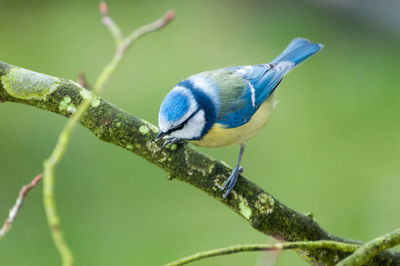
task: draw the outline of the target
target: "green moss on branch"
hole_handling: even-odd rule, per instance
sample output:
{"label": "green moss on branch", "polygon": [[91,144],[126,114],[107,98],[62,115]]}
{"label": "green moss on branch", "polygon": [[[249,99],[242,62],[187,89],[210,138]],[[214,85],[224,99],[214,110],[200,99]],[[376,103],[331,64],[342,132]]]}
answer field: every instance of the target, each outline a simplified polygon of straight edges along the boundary
{"label": "green moss on branch", "polygon": [[226,248],[216,249],[198,253],[178,260],[170,263],[166,264],[166,266],[177,266],[184,265],[189,263],[207,258],[224,255],[228,255],[241,252],[268,251],[278,251],[294,249],[311,250],[319,249],[324,248],[324,249],[345,251],[349,252],[353,252],[360,246],[356,244],[343,243],[329,240],[323,241],[310,241],[292,242],[272,244],[238,245]]}
{"label": "green moss on branch", "polygon": [[400,228],[389,233],[374,239],[364,244],[355,252],[350,256],[340,262],[337,266],[349,266],[366,265],[370,259],[381,253],[383,251],[395,246],[400,245]]}
{"label": "green moss on branch", "polygon": [[[227,200],[223,200],[219,190],[232,171],[225,163],[216,160],[188,146],[173,146],[168,149],[161,149],[161,143],[154,142],[157,132],[157,127],[122,110],[102,99],[98,98],[81,118],[80,123],[91,131],[102,140],[119,146],[144,158],[166,171],[170,177],[176,178],[200,189],[232,209],[249,222],[252,227],[261,232],[282,240],[291,241],[333,240],[350,243],[356,242],[339,238],[324,231],[311,217],[303,215],[287,207],[271,195],[243,176],[240,177],[237,184]],[[69,117],[90,93],[78,84],[74,82],[34,72],[0,62],[0,100],[21,103],[33,106]],[[309,251],[304,251],[302,255],[309,261],[315,264],[332,265],[350,254],[346,251],[321,249]],[[400,254],[395,252],[383,252],[371,261],[371,265],[400,265]]]}

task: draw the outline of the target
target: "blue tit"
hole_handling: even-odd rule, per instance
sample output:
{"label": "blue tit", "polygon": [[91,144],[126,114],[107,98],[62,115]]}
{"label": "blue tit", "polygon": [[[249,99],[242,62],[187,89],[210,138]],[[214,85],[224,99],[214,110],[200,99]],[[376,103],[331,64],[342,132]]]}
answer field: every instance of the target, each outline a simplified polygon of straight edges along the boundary
{"label": "blue tit", "polygon": [[274,91],[286,74],[306,59],[319,51],[324,46],[302,38],[295,38],[279,56],[269,63],[265,64],[231,67],[199,73],[177,84],[166,96],[161,105],[159,113],[159,125],[160,131],[156,139],[164,138],[167,143],[175,143],[181,141],[186,141],[202,147],[221,147],[240,144],[240,152],[236,166],[221,190],[225,199],[234,187],[242,170],[240,164],[247,141],[259,133],[268,120],[275,105]]}

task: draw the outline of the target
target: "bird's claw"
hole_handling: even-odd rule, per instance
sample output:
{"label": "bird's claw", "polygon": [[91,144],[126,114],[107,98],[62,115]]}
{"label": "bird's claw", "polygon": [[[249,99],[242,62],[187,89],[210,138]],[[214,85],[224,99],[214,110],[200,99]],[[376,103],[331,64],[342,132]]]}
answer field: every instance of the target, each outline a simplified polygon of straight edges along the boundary
{"label": "bird's claw", "polygon": [[242,174],[244,169],[242,168],[244,167],[239,167],[239,173]]}
{"label": "bird's claw", "polygon": [[243,167],[238,167],[233,170],[230,176],[225,183],[222,189],[221,188],[221,192],[225,191],[223,195],[223,199],[226,199],[229,194],[237,183],[238,177],[243,171]]}
{"label": "bird's claw", "polygon": [[170,146],[174,144],[178,144],[176,145],[182,144],[186,144],[186,141],[185,140],[173,137],[164,137],[163,140],[165,140],[165,141],[162,146],[162,148],[164,148],[168,145]]}

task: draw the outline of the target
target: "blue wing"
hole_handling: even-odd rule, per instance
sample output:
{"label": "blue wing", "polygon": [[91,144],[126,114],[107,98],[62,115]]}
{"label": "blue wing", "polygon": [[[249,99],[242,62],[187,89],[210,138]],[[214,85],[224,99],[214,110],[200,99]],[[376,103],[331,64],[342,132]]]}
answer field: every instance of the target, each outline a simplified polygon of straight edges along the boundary
{"label": "blue wing", "polygon": [[235,99],[228,101],[230,107],[221,109],[222,111],[217,122],[229,128],[238,127],[248,122],[261,104],[271,95],[282,79],[288,72],[305,60],[322,49],[323,45],[316,43],[312,43],[308,40],[303,38],[295,38],[282,53],[269,64],[240,67],[234,67],[223,69],[230,72],[240,74],[243,80],[241,88],[234,88],[242,91]]}
{"label": "blue wing", "polygon": [[239,74],[243,80],[243,86],[236,89],[241,91],[236,99],[232,99],[229,103],[229,108],[222,108],[217,123],[222,124],[228,128],[233,128],[238,127],[248,122],[259,107],[271,94],[285,75],[296,65],[293,62],[285,61],[272,64],[267,64],[251,66],[227,68],[224,70]]}

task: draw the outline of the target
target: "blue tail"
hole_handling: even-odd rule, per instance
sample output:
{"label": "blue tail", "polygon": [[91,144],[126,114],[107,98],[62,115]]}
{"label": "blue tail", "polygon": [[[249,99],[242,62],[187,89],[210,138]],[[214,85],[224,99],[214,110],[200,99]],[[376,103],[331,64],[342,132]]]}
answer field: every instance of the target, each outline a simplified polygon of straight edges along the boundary
{"label": "blue tail", "polygon": [[276,63],[282,61],[289,61],[294,62],[296,66],[302,62],[309,57],[316,53],[321,49],[323,48],[323,44],[314,43],[310,43],[310,41],[306,39],[302,38],[297,38],[293,40],[292,41],[288,46],[278,57],[274,59],[271,63]]}

